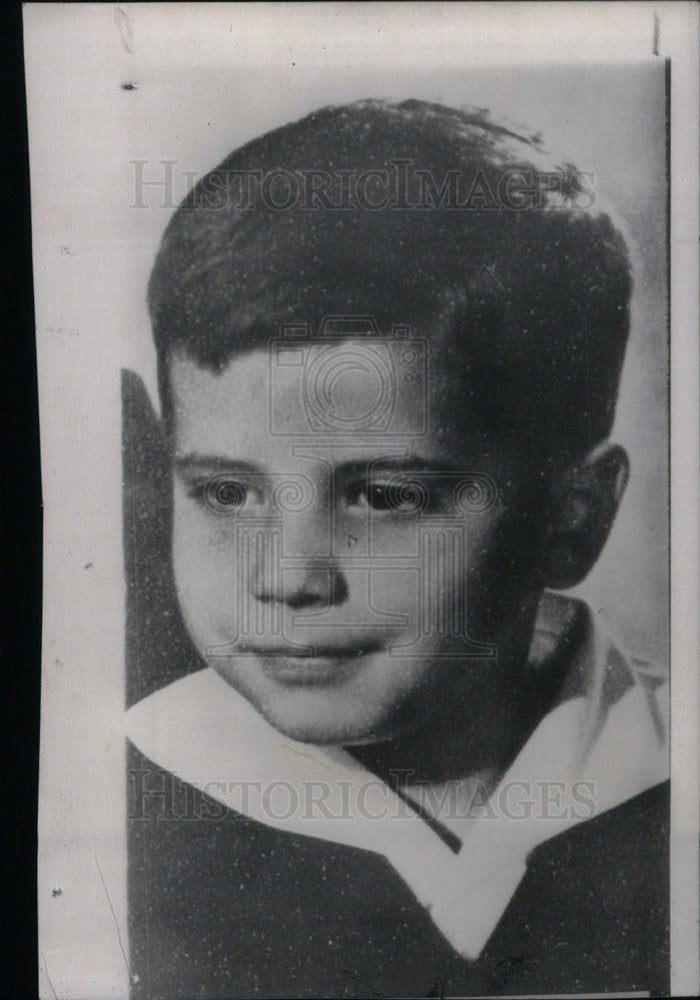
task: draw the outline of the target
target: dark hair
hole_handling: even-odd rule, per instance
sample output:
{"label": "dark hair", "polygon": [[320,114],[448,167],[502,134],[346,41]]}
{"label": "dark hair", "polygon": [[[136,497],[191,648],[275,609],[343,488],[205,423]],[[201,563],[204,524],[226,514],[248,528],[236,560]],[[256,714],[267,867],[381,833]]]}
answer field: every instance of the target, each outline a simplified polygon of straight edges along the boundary
{"label": "dark hair", "polygon": [[494,430],[543,438],[574,455],[606,437],[611,427],[629,325],[630,267],[625,241],[609,216],[594,208],[595,194],[570,163],[553,159],[538,136],[521,135],[479,110],[458,110],[414,100],[396,104],[370,100],[323,109],[246,144],[205,176],[181,204],[166,230],[149,283],[149,303],[157,351],[164,416],[169,417],[168,360],[178,349],[201,365],[219,372],[234,354],[265,346],[283,324],[308,323],[315,329],[326,315],[371,315],[383,334],[395,324],[405,323],[438,347],[452,370],[463,369],[465,405]]}

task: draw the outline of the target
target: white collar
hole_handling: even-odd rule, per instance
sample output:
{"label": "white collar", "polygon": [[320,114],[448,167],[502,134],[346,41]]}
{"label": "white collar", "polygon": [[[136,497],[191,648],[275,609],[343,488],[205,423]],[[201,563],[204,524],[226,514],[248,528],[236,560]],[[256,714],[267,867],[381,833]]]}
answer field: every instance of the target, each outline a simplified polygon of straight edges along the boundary
{"label": "white collar", "polygon": [[620,650],[589,615],[584,635],[573,654],[560,703],[541,721],[489,799],[490,807],[477,821],[471,820],[458,855],[389,788],[342,748],[313,746],[286,738],[266,722],[252,706],[210,667],[186,676],[139,702],[126,713],[126,734],[147,758],[234,810],[264,824],[291,833],[370,850],[384,856],[422,904],[443,935],[464,958],[475,959],[483,949],[525,872],[528,853],[537,845],[590,817],[585,810],[565,809],[562,818],[553,818],[539,809],[526,821],[504,815],[501,806],[517,783],[563,782],[567,793],[575,782],[587,782],[597,815],[625,801],[668,777],[664,714],[656,699],[660,677]]}

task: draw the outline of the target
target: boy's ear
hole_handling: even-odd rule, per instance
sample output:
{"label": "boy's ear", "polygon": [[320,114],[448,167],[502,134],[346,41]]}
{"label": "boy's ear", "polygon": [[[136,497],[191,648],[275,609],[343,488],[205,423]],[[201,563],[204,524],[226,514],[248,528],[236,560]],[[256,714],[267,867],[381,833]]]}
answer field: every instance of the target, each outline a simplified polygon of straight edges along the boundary
{"label": "boy's ear", "polygon": [[629,462],[627,454],[621,446],[606,441],[598,445],[582,459],[558,476],[552,488],[551,522],[545,533],[545,541],[542,564],[545,586],[557,589],[568,589],[582,581],[596,562],[607,540],[628,480]]}

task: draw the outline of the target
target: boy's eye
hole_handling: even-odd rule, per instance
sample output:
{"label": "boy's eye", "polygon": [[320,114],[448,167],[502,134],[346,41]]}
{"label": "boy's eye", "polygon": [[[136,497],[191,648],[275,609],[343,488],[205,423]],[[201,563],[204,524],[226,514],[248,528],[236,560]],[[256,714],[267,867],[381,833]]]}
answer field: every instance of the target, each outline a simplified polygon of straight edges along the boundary
{"label": "boy's eye", "polygon": [[426,510],[435,510],[439,505],[440,500],[435,491],[431,491],[427,483],[417,480],[398,480],[387,482],[357,483],[348,493],[348,506],[366,506],[375,511],[405,515],[416,514]]}
{"label": "boy's eye", "polygon": [[189,495],[203,501],[214,511],[218,513],[234,514],[240,512],[255,499],[248,487],[238,480],[227,475],[218,475],[194,484]]}
{"label": "boy's eye", "polygon": [[418,512],[422,507],[421,498],[415,490],[398,483],[378,484],[374,483],[368,489],[368,502],[373,510],[382,511],[393,511],[408,514]]}

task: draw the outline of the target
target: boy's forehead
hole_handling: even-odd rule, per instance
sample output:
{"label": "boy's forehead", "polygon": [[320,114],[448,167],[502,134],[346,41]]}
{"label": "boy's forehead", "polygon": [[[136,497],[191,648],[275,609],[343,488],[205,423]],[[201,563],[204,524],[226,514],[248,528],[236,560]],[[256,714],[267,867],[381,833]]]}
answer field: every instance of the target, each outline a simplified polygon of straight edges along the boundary
{"label": "boy's forehead", "polygon": [[219,373],[202,366],[184,354],[177,354],[170,360],[170,381],[176,450],[181,454],[189,452],[236,456],[244,450],[250,455],[285,456],[292,446],[307,443],[328,452],[348,453],[349,447],[366,454],[385,453],[388,446],[401,445],[429,459],[460,460],[464,453],[467,433],[471,450],[480,446],[478,431],[465,425],[463,400],[437,358],[428,355],[426,342],[365,338],[335,342],[307,343],[271,341],[268,347],[234,356]]}

